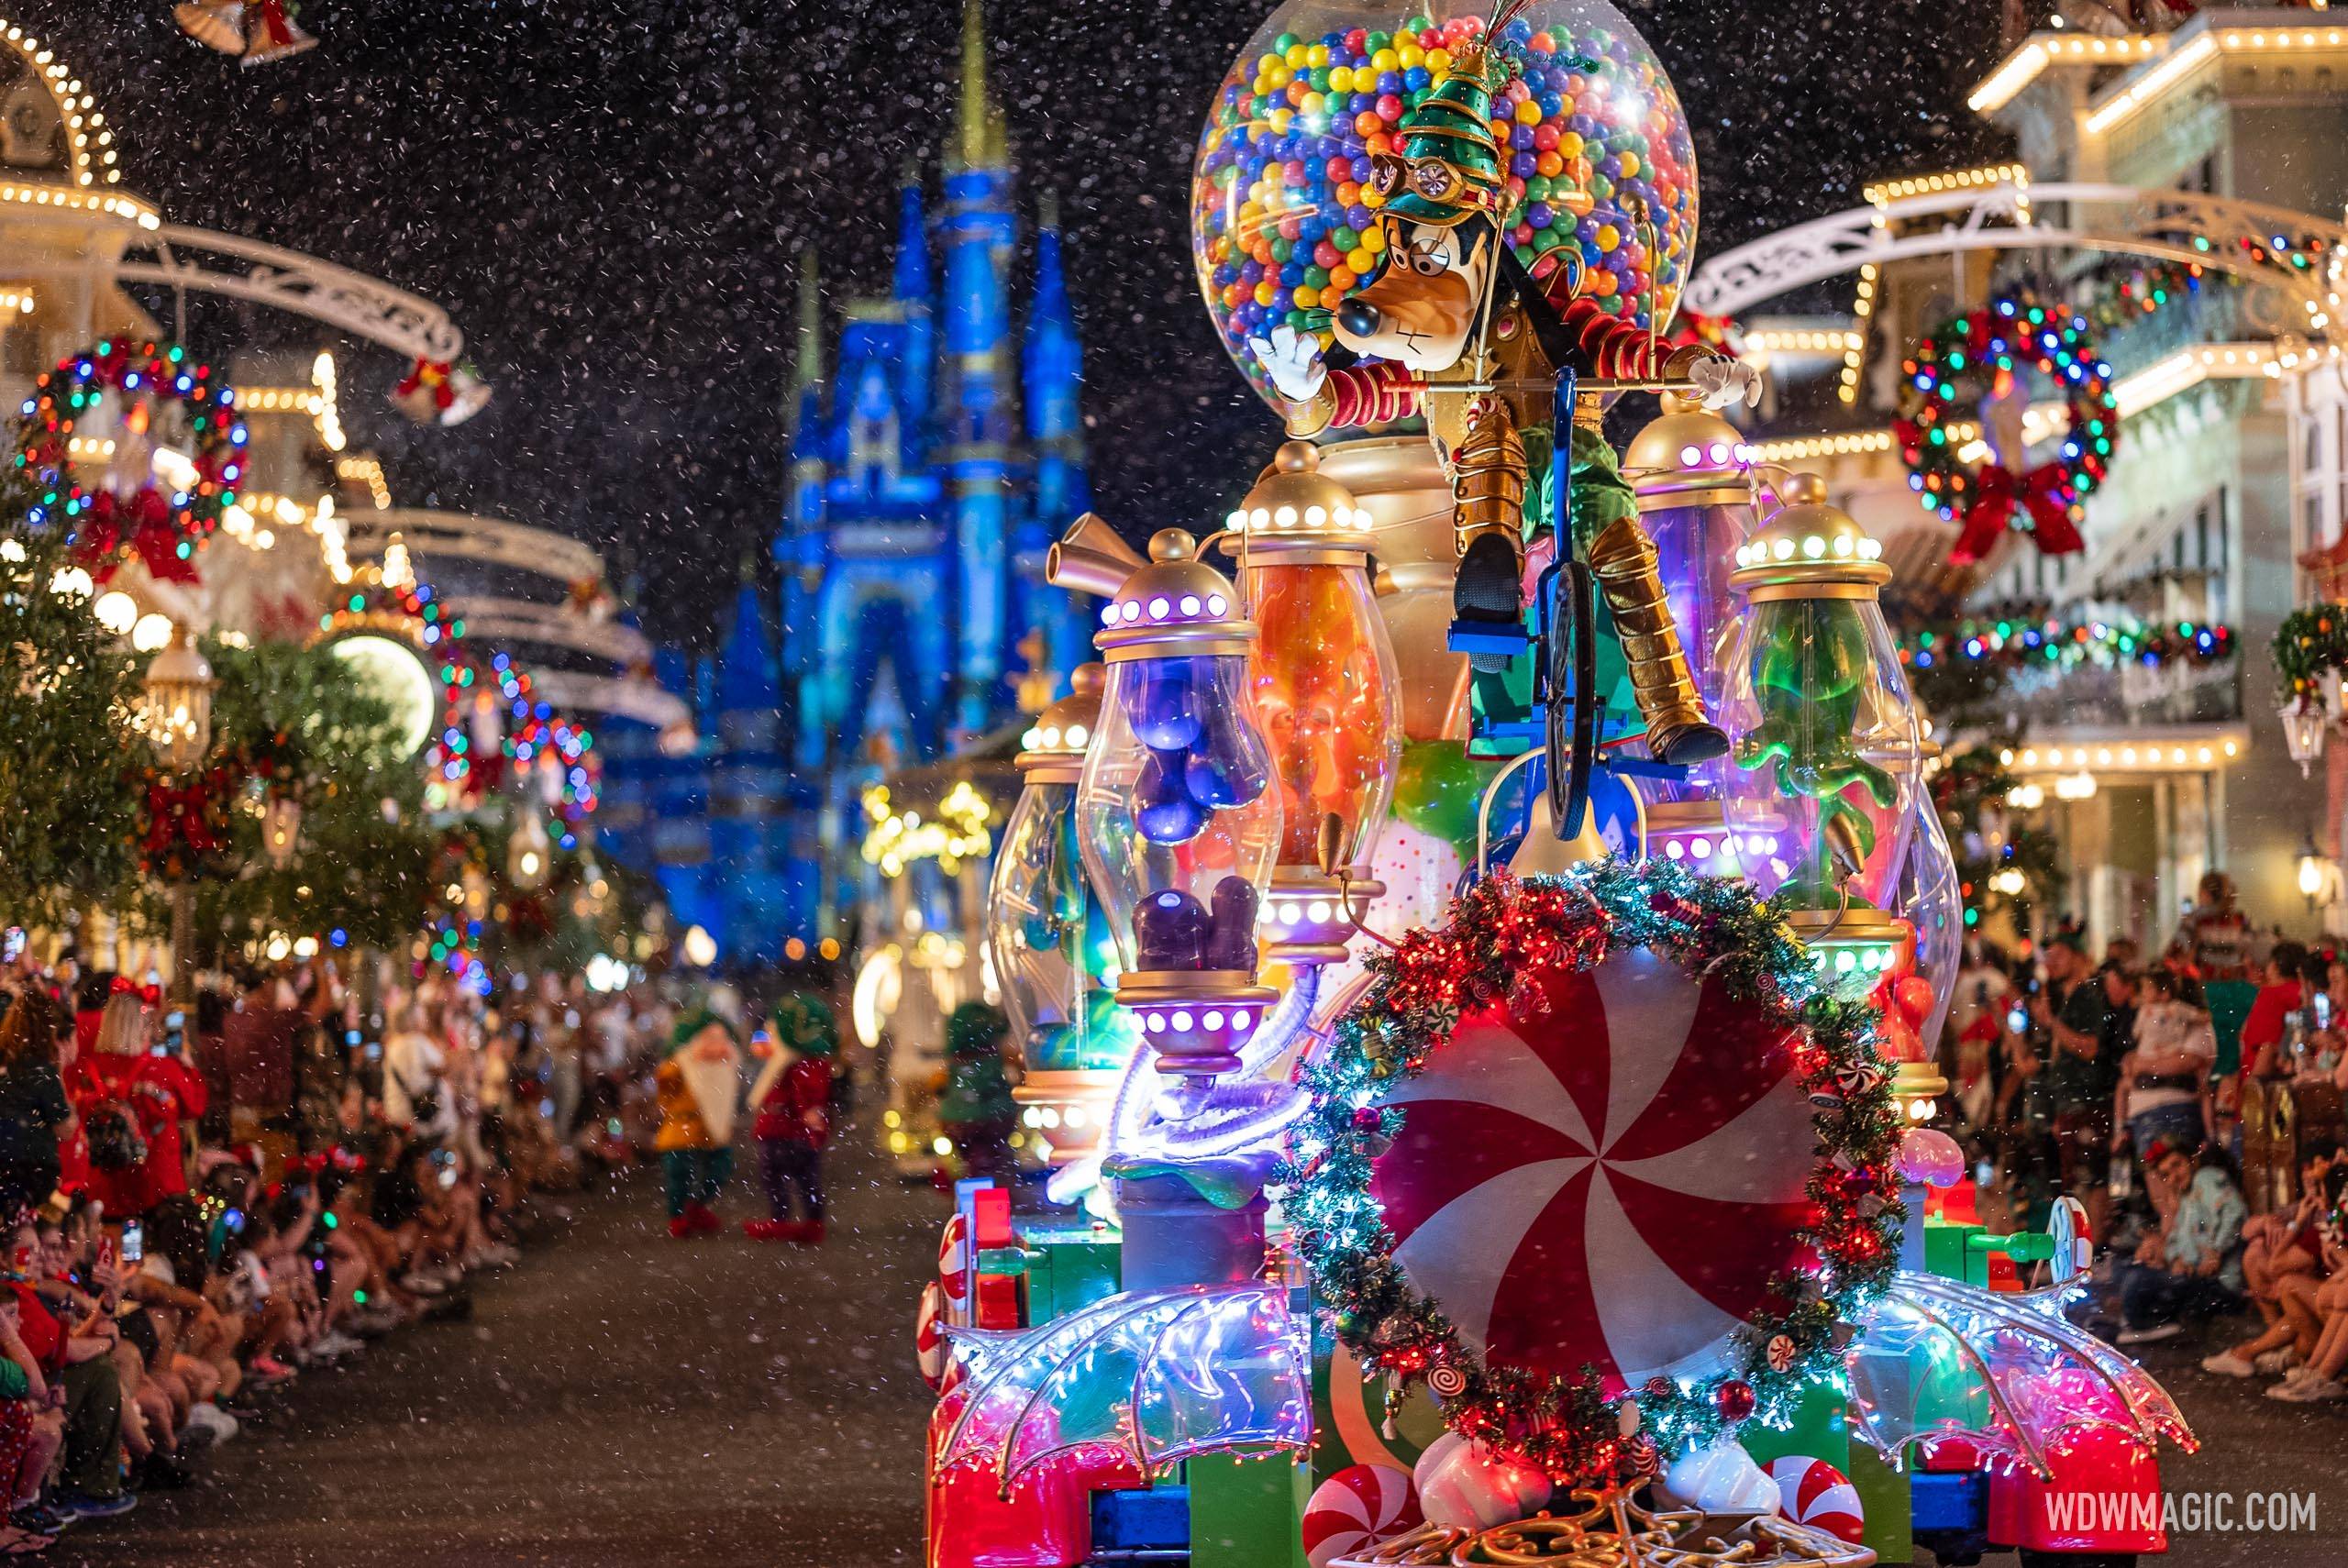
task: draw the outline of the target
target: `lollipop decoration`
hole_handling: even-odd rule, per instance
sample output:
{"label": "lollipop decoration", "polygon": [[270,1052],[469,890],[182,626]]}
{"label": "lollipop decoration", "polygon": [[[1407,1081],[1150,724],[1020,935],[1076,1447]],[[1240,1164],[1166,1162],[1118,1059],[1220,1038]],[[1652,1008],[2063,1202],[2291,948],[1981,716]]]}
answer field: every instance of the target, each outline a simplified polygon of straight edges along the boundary
{"label": "lollipop decoration", "polygon": [[1119,1002],[1134,1010],[1165,1072],[1201,1081],[1238,1066],[1236,1046],[1250,1035],[1277,993],[1256,984],[1256,925],[1280,836],[1282,805],[1250,688],[1247,654],[1257,628],[1239,614],[1235,588],[1220,573],[1198,561],[1191,535],[1169,528],[1152,537],[1149,564],[1133,574],[1102,612],[1103,630],[1094,638],[1109,668],[1100,728],[1087,756],[1077,792],[1077,824],[1084,867],[1101,894],[1125,964],[1116,988]]}

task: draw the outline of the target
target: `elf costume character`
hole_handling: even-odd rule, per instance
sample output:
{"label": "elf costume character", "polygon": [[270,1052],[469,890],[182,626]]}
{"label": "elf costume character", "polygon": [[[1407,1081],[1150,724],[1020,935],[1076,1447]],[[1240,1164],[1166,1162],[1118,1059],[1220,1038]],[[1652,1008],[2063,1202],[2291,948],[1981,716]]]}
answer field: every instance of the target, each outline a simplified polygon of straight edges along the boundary
{"label": "elf costume character", "polygon": [[[781,999],[769,1017],[768,1042],[754,1047],[766,1060],[750,1095],[759,1175],[772,1211],[771,1219],[746,1219],[742,1230],[750,1239],[820,1245],[825,1234],[825,1202],[821,1168],[822,1152],[829,1137],[832,1066],[837,1048],[836,1022],[829,1007],[815,996],[795,991]],[[800,1216],[793,1218],[794,1193]]]}
{"label": "elf costume character", "polygon": [[739,1055],[730,1025],[706,1006],[681,1018],[673,1030],[670,1045],[654,1077],[660,1123],[654,1142],[664,1166],[669,1232],[673,1239],[715,1231],[721,1225],[711,1207],[732,1170],[731,1143],[739,1083]]}
{"label": "elf costume character", "polygon": [[1002,1061],[1002,1049],[1009,1028],[1002,1010],[977,1001],[959,1005],[947,1019],[948,1077],[936,1114],[968,1176],[1009,1175],[1009,1137],[1015,1124],[1016,1110]]}
{"label": "elf costume character", "polygon": [[[1371,160],[1386,259],[1380,272],[1336,308],[1332,336],[1365,363],[1331,371],[1313,339],[1284,326],[1249,344],[1286,403],[1291,436],[1422,417],[1450,477],[1458,551],[1452,645],[1486,676],[1503,670],[1530,643],[1523,623],[1528,470],[1525,433],[1554,432],[1561,373],[1584,394],[1637,387],[1679,389],[1712,406],[1758,397],[1759,380],[1752,369],[1700,344],[1676,348],[1580,293],[1580,253],[1564,242],[1523,266],[1500,227],[1512,200],[1490,111],[1512,64],[1488,47],[1522,6],[1503,5],[1482,37],[1458,50],[1428,94],[1398,123],[1394,150]],[[1692,765],[1723,754],[1727,738],[1707,717],[1666,601],[1654,545],[1633,513],[1575,543],[1595,578],[1619,636],[1653,756]],[[1589,394],[1577,398],[1575,424],[1595,433],[1600,401]]]}

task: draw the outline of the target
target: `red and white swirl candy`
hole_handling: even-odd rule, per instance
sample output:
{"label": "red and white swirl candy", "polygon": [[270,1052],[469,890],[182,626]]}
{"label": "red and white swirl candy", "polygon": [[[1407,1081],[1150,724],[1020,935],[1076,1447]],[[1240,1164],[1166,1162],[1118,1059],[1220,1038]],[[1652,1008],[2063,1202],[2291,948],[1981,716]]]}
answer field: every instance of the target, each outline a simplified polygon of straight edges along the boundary
{"label": "red and white swirl candy", "polygon": [[932,1281],[922,1289],[916,1319],[915,1350],[920,1375],[931,1390],[942,1392],[952,1360],[951,1347],[945,1331],[946,1295],[941,1284]]}
{"label": "red and white swirl candy", "polygon": [[1781,1511],[1795,1522],[1814,1527],[1852,1543],[1859,1543],[1864,1530],[1864,1507],[1850,1479],[1825,1461],[1802,1455],[1787,1455],[1773,1461],[1767,1468],[1778,1489]]}
{"label": "red and white swirl candy", "polygon": [[1412,1476],[1397,1468],[1374,1464],[1357,1464],[1337,1472],[1312,1493],[1301,1523],[1301,1540],[1312,1568],[1325,1568],[1339,1557],[1361,1552],[1423,1522]]}

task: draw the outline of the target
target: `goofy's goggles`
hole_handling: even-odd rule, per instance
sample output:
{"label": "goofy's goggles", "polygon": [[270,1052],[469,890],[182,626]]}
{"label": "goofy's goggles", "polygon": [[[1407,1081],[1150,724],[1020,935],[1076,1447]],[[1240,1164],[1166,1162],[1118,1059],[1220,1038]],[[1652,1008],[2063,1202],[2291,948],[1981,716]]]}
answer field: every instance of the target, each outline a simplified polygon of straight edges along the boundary
{"label": "goofy's goggles", "polygon": [[1433,156],[1411,158],[1390,152],[1372,154],[1368,186],[1386,203],[1408,193],[1424,200],[1457,209],[1455,215],[1445,218],[1414,216],[1414,220],[1446,225],[1462,221],[1476,212],[1499,218],[1511,202],[1504,182],[1498,175]]}

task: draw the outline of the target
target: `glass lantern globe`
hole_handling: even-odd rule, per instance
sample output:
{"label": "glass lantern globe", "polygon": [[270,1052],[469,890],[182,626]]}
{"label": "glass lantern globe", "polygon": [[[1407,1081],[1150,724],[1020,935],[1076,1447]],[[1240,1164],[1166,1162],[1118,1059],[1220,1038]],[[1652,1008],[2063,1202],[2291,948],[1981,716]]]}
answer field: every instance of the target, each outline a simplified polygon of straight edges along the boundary
{"label": "glass lantern globe", "polygon": [[1251,1034],[1276,993],[1256,984],[1257,916],[1281,841],[1282,797],[1257,712],[1248,655],[1257,628],[1241,614],[1235,590],[1223,575],[1196,559],[1197,542],[1183,530],[1167,529],[1151,538],[1149,563],[1133,575],[1102,611],[1103,630],[1095,636],[1108,669],[1100,723],[1077,785],[1077,829],[1083,865],[1102,901],[1122,957],[1117,999],[1135,1011],[1165,1072],[1207,1078],[1238,1066],[1235,1050]]}
{"label": "glass lantern globe", "polygon": [[1268,745],[1274,785],[1282,797],[1282,832],[1263,926],[1282,963],[1312,965],[1338,961],[1366,904],[1381,891],[1368,869],[1391,797],[1403,739],[1394,655],[1368,577],[1372,516],[1342,484],[1318,471],[1318,450],[1307,442],[1288,442],[1228,520],[1226,550],[1238,556],[1245,600],[1258,629],[1250,669],[1257,712]]}
{"label": "glass lantern globe", "polygon": [[[1636,433],[1625,449],[1623,470],[1634,491],[1641,522],[1656,547],[1666,595],[1707,713],[1720,713],[1728,665],[1744,602],[1730,581],[1736,553],[1757,528],[1751,448],[1733,425],[1698,404],[1667,392],[1661,414]],[[1743,874],[1742,836],[1728,832],[1722,803],[1726,772],[1734,766],[1723,757],[1692,769],[1684,782],[1638,782],[1645,799],[1646,854],[1688,861],[1720,876]]]}
{"label": "glass lantern globe", "polygon": [[1914,972],[1932,987],[1932,1004],[1918,1029],[1928,1049],[1935,1046],[1952,1005],[1957,976],[1962,967],[1965,933],[1962,890],[1951,845],[1929,787],[1918,789],[1915,811],[1916,823],[1894,895],[1893,910],[1914,932]]}
{"label": "glass lantern globe", "polygon": [[[1370,169],[1405,113],[1432,91],[1456,50],[1481,34],[1490,8],[1482,0],[1444,0],[1401,13],[1351,0],[1287,0],[1257,29],[1217,87],[1202,130],[1192,172],[1190,215],[1194,268],[1218,337],[1260,396],[1276,395],[1246,345],[1284,325],[1329,347],[1329,313],[1382,266],[1385,248]],[[1696,160],[1686,117],[1669,79],[1639,33],[1608,0],[1537,0],[1503,29],[1497,49],[1513,67],[1492,108],[1507,139],[1505,237],[1526,266],[1559,257],[1584,271],[1581,291],[1641,326],[1668,326],[1694,254],[1698,209]]]}
{"label": "glass lantern globe", "polygon": [[1072,692],[1036,716],[1015,759],[1024,786],[1004,829],[989,890],[987,941],[1013,1039],[1020,1043],[1023,1071],[1013,1096],[1022,1107],[1022,1121],[1048,1145],[1054,1165],[1069,1164],[1089,1153],[1103,1132],[1119,1076],[1141,1041],[1128,1013],[1106,1003],[1118,966],[1107,919],[1086,879],[1078,845],[1075,802],[1085,756],[1098,725],[1105,672],[1100,664],[1085,664],[1071,673]]}
{"label": "glass lantern globe", "polygon": [[1745,599],[1716,715],[1732,737],[1731,765],[1722,774],[1729,826],[1747,847],[1748,876],[1759,895],[1789,894],[1789,921],[1833,977],[1866,989],[1891,964],[1907,934],[1895,911],[1897,882],[1916,833],[1924,765],[1921,720],[1877,597],[1890,575],[1880,547],[1847,513],[1827,503],[1822,480],[1798,473],[1783,486],[1784,503],[1735,554],[1730,582]]}

